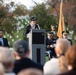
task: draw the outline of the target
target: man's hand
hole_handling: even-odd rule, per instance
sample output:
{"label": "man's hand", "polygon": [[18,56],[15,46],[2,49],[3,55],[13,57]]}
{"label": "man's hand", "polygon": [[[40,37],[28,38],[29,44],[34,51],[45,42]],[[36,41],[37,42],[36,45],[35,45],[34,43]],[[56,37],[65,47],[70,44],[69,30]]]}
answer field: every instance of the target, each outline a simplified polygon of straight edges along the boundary
{"label": "man's hand", "polygon": [[50,45],[51,48],[54,48],[54,45]]}

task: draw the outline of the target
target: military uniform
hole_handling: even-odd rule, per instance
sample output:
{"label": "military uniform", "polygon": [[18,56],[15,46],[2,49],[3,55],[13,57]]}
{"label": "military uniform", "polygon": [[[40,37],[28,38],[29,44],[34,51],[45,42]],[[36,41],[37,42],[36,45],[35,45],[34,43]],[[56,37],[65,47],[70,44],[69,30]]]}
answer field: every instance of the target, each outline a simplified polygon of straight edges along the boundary
{"label": "military uniform", "polygon": [[[39,25],[37,24],[36,24],[32,26],[31,22],[26,28],[25,33],[24,34],[28,36],[31,30],[34,29],[40,29]],[[34,21],[33,22],[37,20],[36,17],[32,16],[30,17],[30,21]]]}
{"label": "military uniform", "polygon": [[56,29],[56,26],[52,25],[51,26],[51,32],[54,34],[56,34],[56,30],[55,32]]}
{"label": "military uniform", "polygon": [[[50,32],[47,34],[50,36],[52,36],[51,38],[47,38],[46,41],[46,53],[49,54],[49,58],[52,58],[54,56],[55,57],[56,56],[54,48],[55,48],[56,40],[53,38],[53,34],[54,33]],[[53,47],[50,47],[51,44]]]}
{"label": "military uniform", "polygon": [[37,24],[36,23],[34,28],[32,28],[30,24],[26,27],[26,33],[24,34],[28,34],[31,30],[32,29],[40,29],[39,25]]}
{"label": "military uniform", "polygon": [[[62,35],[66,36],[70,33],[68,31],[64,31],[63,30]],[[69,37],[65,38],[68,40],[71,45],[72,45],[72,40],[70,39],[67,38]]]}

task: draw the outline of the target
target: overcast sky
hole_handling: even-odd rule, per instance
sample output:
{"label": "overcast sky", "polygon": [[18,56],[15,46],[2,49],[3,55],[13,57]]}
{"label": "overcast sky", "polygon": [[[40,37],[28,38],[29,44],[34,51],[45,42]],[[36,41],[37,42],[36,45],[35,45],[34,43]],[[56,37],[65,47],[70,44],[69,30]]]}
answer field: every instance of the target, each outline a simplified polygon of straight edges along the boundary
{"label": "overcast sky", "polygon": [[[32,0],[14,0],[21,3],[27,6],[28,9],[34,6],[35,5],[32,1]],[[34,0],[34,1],[38,3],[41,3],[45,0]]]}

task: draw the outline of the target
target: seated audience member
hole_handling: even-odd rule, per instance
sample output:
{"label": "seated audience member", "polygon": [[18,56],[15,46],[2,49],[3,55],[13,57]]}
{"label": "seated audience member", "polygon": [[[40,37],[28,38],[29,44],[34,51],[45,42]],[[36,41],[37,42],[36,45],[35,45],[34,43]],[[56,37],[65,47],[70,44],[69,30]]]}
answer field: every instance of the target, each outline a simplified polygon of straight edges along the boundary
{"label": "seated audience member", "polygon": [[68,68],[69,71],[61,74],[59,75],[76,75],[76,42],[74,45],[69,48],[65,55],[66,59],[66,61]]}
{"label": "seated audience member", "polygon": [[67,39],[72,46],[72,42],[69,38],[68,40],[68,37],[69,32],[67,31],[63,31],[62,33],[62,37],[65,39]]}
{"label": "seated audience member", "polygon": [[47,34],[46,45],[46,52],[49,56],[49,59],[55,56],[56,56],[54,48],[55,48],[54,45],[55,43],[56,45],[55,40],[53,37],[54,34],[52,32],[48,32]]}
{"label": "seated audience member", "polygon": [[5,75],[15,75],[13,72],[14,62],[14,58],[12,53],[9,49],[9,48],[0,47],[0,62],[2,63],[4,67]]}
{"label": "seated audience member", "polygon": [[[29,60],[29,55],[30,51],[28,47],[28,43],[24,40],[19,40],[15,42],[13,46],[16,54],[15,53],[16,60],[14,66],[15,66],[13,70],[17,75],[31,75],[29,74],[32,73],[37,73],[35,75],[38,75],[38,71],[40,75],[44,74],[43,73],[43,66],[40,64],[36,63],[30,59]],[[31,74],[32,75],[33,75],[35,74]]]}
{"label": "seated audience member", "polygon": [[[63,73],[66,69],[67,71],[66,64],[60,61],[63,57],[63,61],[65,61],[64,58],[65,53],[69,47],[70,45],[68,41],[69,40],[63,39],[58,39],[56,43],[56,49],[55,47],[56,54],[58,58],[53,58],[49,61],[45,63],[44,68],[44,75],[52,75],[61,73],[63,70]],[[64,67],[64,65],[65,65],[65,66]]]}
{"label": "seated audience member", "polygon": [[4,73],[4,68],[1,62],[0,64],[0,75],[4,75],[5,71]]}

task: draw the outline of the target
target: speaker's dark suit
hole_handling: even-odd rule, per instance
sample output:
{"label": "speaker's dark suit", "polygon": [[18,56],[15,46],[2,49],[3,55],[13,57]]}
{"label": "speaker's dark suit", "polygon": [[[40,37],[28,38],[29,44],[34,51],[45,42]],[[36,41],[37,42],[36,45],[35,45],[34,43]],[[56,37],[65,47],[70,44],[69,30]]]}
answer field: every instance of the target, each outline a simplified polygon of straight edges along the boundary
{"label": "speaker's dark suit", "polygon": [[[26,28],[25,34],[28,34],[31,30],[31,25],[29,24]],[[37,24],[35,24],[35,29],[40,29],[39,25]]]}

